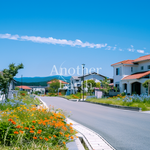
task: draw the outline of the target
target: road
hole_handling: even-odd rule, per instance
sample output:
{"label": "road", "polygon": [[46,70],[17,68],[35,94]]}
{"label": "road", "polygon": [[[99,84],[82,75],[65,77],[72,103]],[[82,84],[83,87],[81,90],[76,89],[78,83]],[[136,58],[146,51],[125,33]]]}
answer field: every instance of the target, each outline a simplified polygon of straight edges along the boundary
{"label": "road", "polygon": [[55,107],[56,108],[60,108],[62,109],[68,113],[68,115],[71,114],[70,118],[75,121],[82,124],[91,129],[99,134],[115,148],[115,149],[120,150],[150,150],[150,114],[143,113],[132,111],[124,110],[93,104],[82,102],[75,102],[69,101],[63,98],[57,97],[41,97],[41,98],[48,106],[51,105]]}

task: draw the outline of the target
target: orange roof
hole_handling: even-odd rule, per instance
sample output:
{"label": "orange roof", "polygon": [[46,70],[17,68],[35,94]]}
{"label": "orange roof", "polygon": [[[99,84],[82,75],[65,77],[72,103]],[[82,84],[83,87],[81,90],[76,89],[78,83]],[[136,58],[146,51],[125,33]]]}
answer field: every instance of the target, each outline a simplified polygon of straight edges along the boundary
{"label": "orange roof", "polygon": [[125,61],[118,62],[114,64],[110,65],[113,66],[119,64],[133,64],[133,61],[135,60],[123,60]]}
{"label": "orange roof", "polygon": [[134,60],[134,62],[145,61],[146,60],[150,60],[150,55],[144,55],[146,56],[142,56]]}
{"label": "orange roof", "polygon": [[127,80],[130,79],[128,80],[133,79],[139,79],[145,76],[150,74],[150,71],[148,71],[146,72],[138,73],[127,76],[122,79],[123,80]]}
{"label": "orange roof", "polygon": [[[61,83],[64,84],[68,84],[68,83],[61,80],[57,80]],[[55,80],[47,82],[47,84],[49,84],[53,82],[55,82]]]}
{"label": "orange roof", "polygon": [[33,89],[27,86],[16,86],[19,87],[21,89],[26,89],[30,90]]}

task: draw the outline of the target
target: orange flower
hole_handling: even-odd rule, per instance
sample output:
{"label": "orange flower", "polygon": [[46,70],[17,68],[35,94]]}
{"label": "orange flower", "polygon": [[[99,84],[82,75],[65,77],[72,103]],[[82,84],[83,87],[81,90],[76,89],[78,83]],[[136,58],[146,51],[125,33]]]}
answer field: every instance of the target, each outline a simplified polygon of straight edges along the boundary
{"label": "orange flower", "polygon": [[72,136],[69,138],[74,139],[74,137]]}
{"label": "orange flower", "polygon": [[33,139],[37,139],[37,137],[33,137]]}
{"label": "orange flower", "polygon": [[63,142],[64,145],[67,143]]}
{"label": "orange flower", "polygon": [[25,127],[23,128],[29,130],[29,128],[27,127]]}
{"label": "orange flower", "polygon": [[38,132],[42,132],[42,130],[38,130]]}
{"label": "orange flower", "polygon": [[19,125],[17,126],[16,127],[16,128],[20,128],[20,125]]}
{"label": "orange flower", "polygon": [[34,133],[34,131],[30,131],[30,133]]}
{"label": "orange flower", "polygon": [[62,135],[64,133],[60,132],[58,132]]}
{"label": "orange flower", "polygon": [[71,122],[70,125],[73,125]]}
{"label": "orange flower", "polygon": [[18,131],[15,131],[14,134],[18,134]]}
{"label": "orange flower", "polygon": [[32,123],[36,123],[36,121],[32,121]]}
{"label": "orange flower", "polygon": [[56,138],[56,135],[53,135],[54,138]]}
{"label": "orange flower", "polygon": [[12,121],[12,124],[16,125],[16,122]]}
{"label": "orange flower", "polygon": [[19,132],[23,134],[24,132],[20,130]]}
{"label": "orange flower", "polygon": [[48,138],[43,138],[47,141],[48,141]]}
{"label": "orange flower", "polygon": [[51,139],[51,136],[48,137]]}
{"label": "orange flower", "polygon": [[40,137],[38,138],[42,139],[44,138]]}
{"label": "orange flower", "polygon": [[14,121],[11,119],[11,118],[7,120],[9,121]]}

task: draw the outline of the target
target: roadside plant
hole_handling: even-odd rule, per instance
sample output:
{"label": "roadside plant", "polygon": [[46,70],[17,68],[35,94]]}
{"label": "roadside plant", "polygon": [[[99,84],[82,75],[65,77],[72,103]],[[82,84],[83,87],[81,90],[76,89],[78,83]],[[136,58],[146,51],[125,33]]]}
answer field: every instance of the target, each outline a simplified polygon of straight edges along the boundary
{"label": "roadside plant", "polygon": [[22,63],[16,66],[15,65],[14,63],[13,63],[9,65],[9,69],[6,69],[2,70],[2,73],[0,73],[0,89],[5,96],[6,99],[8,99],[9,88],[11,83],[13,80],[14,76],[16,76],[16,75],[20,69],[22,69],[24,67]]}
{"label": "roadside plant", "polygon": [[25,105],[21,105],[13,110],[11,108],[4,110],[6,111],[1,111],[0,124],[0,131],[1,135],[0,140],[0,145],[9,146],[9,147],[16,146],[20,147],[26,144],[27,143],[29,144],[34,143],[36,144],[47,145],[48,147],[57,145],[61,147],[65,147],[65,144],[70,141],[74,139],[75,132],[72,127],[72,124],[67,124],[65,115],[63,111],[59,109],[55,110],[52,106],[48,109],[41,107],[38,108],[33,105],[29,108]]}

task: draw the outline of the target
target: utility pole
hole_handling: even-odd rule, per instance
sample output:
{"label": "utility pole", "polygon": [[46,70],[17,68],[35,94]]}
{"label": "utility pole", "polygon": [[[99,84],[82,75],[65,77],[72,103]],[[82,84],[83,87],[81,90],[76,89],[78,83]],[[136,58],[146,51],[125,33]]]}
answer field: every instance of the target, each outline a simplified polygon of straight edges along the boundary
{"label": "utility pole", "polygon": [[21,75],[21,91],[22,89],[22,79],[23,75]]}
{"label": "utility pole", "polygon": [[84,70],[85,64],[82,64],[83,70],[83,102],[84,100]]}

